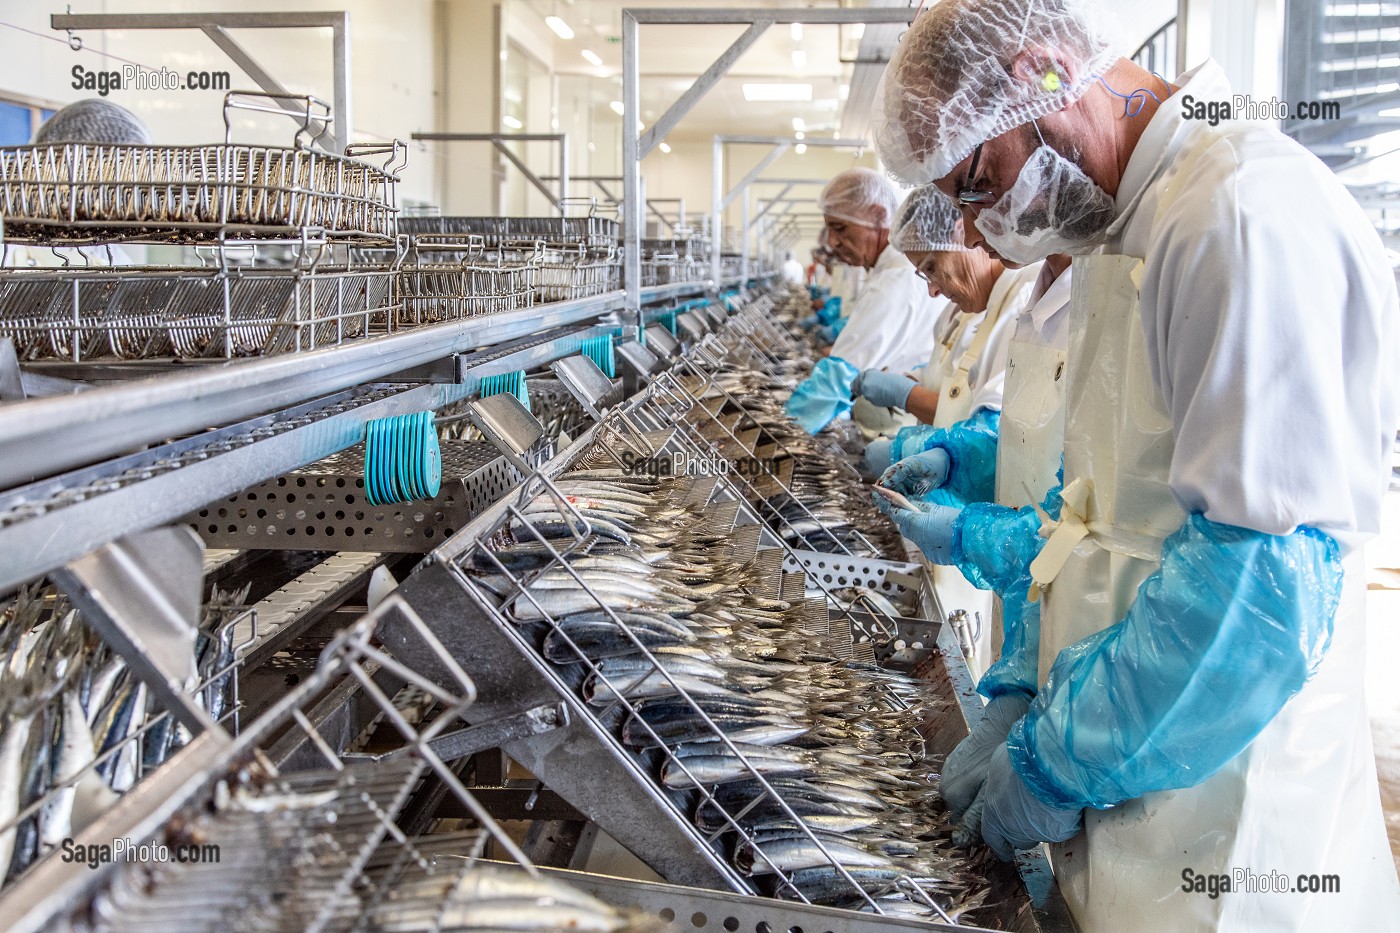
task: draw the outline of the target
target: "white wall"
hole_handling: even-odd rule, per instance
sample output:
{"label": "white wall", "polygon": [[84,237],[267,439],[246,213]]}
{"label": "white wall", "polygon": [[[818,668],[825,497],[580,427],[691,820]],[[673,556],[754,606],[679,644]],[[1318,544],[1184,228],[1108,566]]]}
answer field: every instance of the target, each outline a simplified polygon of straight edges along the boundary
{"label": "white wall", "polygon": [[[49,16],[71,5],[73,13],[106,13],[228,11],[347,10],[351,13],[353,130],[358,142],[408,137],[411,132],[435,125],[432,0],[223,0],[208,4],[182,0],[0,0],[0,20],[43,35],[36,36],[0,25],[0,90],[61,105],[94,94],[71,87],[73,65],[92,71],[120,69],[124,59],[154,69],[228,71],[235,89],[257,87],[209,38],[194,30],[135,30],[79,33],[86,47],[77,53],[68,47],[64,33],[49,29]],[[233,37],[288,90],[333,100],[330,29],[318,30],[235,30]],[[170,144],[196,144],[223,139],[222,91],[113,90],[110,99],[136,112],[149,124],[157,141]],[[289,119],[273,116],[251,116],[237,120],[235,141],[289,144],[295,127]],[[399,190],[401,198],[435,200],[437,187],[430,166],[412,158]]]}

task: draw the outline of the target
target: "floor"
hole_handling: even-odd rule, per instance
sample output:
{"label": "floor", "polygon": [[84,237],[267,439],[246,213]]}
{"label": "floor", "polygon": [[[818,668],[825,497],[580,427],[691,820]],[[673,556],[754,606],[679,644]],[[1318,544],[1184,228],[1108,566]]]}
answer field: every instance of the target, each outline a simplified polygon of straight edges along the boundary
{"label": "floor", "polygon": [[1376,754],[1382,801],[1392,853],[1400,872],[1400,681],[1395,672],[1395,659],[1400,658],[1400,491],[1392,491],[1383,504],[1381,535],[1367,547],[1368,581],[1368,624],[1366,690]]}

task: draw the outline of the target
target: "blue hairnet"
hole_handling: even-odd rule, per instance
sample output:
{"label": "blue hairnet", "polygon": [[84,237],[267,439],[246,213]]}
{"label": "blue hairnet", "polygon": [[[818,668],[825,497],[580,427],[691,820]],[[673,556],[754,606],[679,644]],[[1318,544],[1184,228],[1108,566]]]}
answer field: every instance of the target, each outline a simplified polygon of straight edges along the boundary
{"label": "blue hairnet", "polygon": [[1123,621],[1061,651],[1029,714],[1013,727],[1006,741],[1013,766],[1039,800],[1051,806],[1106,808],[1153,791],[1191,787],[1206,780],[1247,746],[1302,686],[1319,664],[1329,644],[1343,578],[1337,541],[1307,526],[1283,537],[1210,521],[1195,512],[1163,544],[1161,566],[1141,586]]}

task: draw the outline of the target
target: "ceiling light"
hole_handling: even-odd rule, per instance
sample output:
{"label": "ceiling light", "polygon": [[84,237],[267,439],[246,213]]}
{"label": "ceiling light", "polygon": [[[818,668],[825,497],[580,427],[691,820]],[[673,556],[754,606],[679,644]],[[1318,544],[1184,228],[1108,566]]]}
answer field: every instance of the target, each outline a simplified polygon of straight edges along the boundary
{"label": "ceiling light", "polygon": [[523,128],[523,123],[517,118],[511,115],[507,115],[502,118],[502,123],[506,126],[512,129],[518,130]]}
{"label": "ceiling light", "polygon": [[620,116],[624,114],[624,106],[622,102],[618,100],[612,100],[609,105],[614,112]]}
{"label": "ceiling light", "polygon": [[794,131],[801,132],[805,132],[805,123],[802,117],[792,117],[792,127]]}
{"label": "ceiling light", "polygon": [[791,37],[794,42],[798,42],[802,41],[804,33],[804,28],[802,23],[795,22],[791,24]]}
{"label": "ceiling light", "polygon": [[808,101],[812,100],[813,89],[811,84],[751,83],[746,83],[742,85],[745,101],[784,102]]}
{"label": "ceiling light", "polygon": [[597,54],[590,50],[585,49],[581,51],[581,56],[591,64],[597,67],[603,67],[603,61]]}
{"label": "ceiling light", "polygon": [[664,153],[670,153],[672,150],[668,143],[663,141],[659,145],[659,149]]}
{"label": "ceiling light", "polygon": [[792,50],[791,56],[792,62],[794,67],[800,69],[805,68],[807,63],[806,51],[800,49]]}
{"label": "ceiling light", "polygon": [[567,23],[557,16],[552,15],[545,18],[546,25],[560,38],[566,40],[570,40],[574,38],[574,31],[569,27]]}
{"label": "ceiling light", "polygon": [[796,131],[795,138],[799,141],[805,139],[805,133],[801,131]]}
{"label": "ceiling light", "polygon": [[795,150],[796,154],[803,155],[807,151],[807,147],[805,143],[800,143],[796,145]]}

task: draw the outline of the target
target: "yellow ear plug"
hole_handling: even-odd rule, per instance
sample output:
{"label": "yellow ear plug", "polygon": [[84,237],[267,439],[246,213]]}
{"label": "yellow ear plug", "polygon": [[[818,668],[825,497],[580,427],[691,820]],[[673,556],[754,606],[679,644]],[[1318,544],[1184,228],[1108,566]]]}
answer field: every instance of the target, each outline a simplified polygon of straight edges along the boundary
{"label": "yellow ear plug", "polygon": [[1056,72],[1052,71],[1046,73],[1042,80],[1042,87],[1048,92],[1058,91],[1061,87],[1061,81],[1059,76]]}

